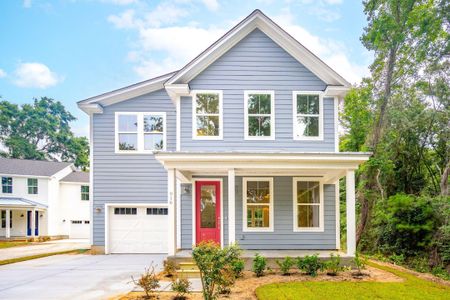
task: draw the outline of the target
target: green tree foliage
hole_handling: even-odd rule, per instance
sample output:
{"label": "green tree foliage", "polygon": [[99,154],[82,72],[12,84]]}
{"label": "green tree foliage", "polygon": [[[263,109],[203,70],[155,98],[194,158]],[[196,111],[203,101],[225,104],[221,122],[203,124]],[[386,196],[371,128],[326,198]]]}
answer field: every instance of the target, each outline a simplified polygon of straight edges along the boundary
{"label": "green tree foliage", "polygon": [[2,156],[14,158],[44,160],[65,161],[73,161],[75,165],[84,169],[89,165],[89,143],[85,137],[76,137],[71,130],[70,123],[76,119],[61,103],[50,98],[44,97],[40,99],[35,99],[32,104],[24,104],[20,106],[16,105],[4,100],[0,102],[0,143],[6,147],[6,151],[0,153]]}

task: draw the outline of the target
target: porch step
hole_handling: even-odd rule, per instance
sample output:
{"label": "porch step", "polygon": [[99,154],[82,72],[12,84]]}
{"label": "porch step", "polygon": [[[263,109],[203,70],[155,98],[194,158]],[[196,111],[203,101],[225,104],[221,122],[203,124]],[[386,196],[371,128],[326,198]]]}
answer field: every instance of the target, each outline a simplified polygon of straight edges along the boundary
{"label": "porch step", "polygon": [[181,262],[178,264],[177,275],[181,278],[199,278],[200,276],[200,272],[197,266],[194,262]]}

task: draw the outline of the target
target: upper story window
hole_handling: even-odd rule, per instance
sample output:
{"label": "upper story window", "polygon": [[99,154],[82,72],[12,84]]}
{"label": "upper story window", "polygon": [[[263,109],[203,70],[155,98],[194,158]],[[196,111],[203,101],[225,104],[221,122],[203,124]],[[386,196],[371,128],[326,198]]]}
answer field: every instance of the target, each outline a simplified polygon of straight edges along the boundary
{"label": "upper story window", "polygon": [[38,194],[38,179],[36,178],[28,178],[27,180],[28,190],[28,194]]}
{"label": "upper story window", "polygon": [[243,231],[273,231],[273,178],[243,178],[243,218],[244,218],[243,222],[244,226]]}
{"label": "upper story window", "polygon": [[323,231],[323,188],[321,182],[313,179],[310,181],[305,181],[309,179],[299,178],[293,178],[294,190],[294,231]]}
{"label": "upper story window", "polygon": [[158,150],[165,150],[166,144],[166,113],[162,112],[128,113],[130,112],[118,112],[116,115],[116,152],[122,153],[151,152]]}
{"label": "upper story window", "polygon": [[313,92],[293,92],[294,104],[294,139],[307,140],[321,140],[323,137],[323,130],[322,126],[323,120],[323,102],[321,93]]}
{"label": "upper story window", "polygon": [[81,186],[81,200],[85,200],[88,201],[89,199],[89,186]]}
{"label": "upper story window", "polygon": [[13,191],[13,181],[12,177],[2,177],[2,193],[12,193]]}
{"label": "upper story window", "polygon": [[245,103],[245,139],[274,139],[275,135],[275,122],[274,99],[274,91],[247,91],[244,93]]}
{"label": "upper story window", "polygon": [[193,91],[193,139],[222,139],[223,135],[223,119],[222,100],[223,96],[222,91]]}

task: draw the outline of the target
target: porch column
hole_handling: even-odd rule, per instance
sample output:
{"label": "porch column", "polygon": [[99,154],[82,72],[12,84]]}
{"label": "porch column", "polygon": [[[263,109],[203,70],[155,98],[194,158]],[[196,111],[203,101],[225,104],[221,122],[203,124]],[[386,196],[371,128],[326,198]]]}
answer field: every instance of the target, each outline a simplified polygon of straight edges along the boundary
{"label": "porch column", "polygon": [[347,170],[346,175],[346,208],[347,230],[347,256],[354,256],[356,249],[356,233],[355,226],[356,228],[355,207],[355,174],[354,170]]}
{"label": "porch column", "polygon": [[177,247],[176,229],[177,227],[177,216],[176,209],[177,211],[176,190],[176,169],[168,169],[168,216],[169,221],[168,230],[169,235],[168,238],[168,255],[170,256],[175,255]]}
{"label": "porch column", "polygon": [[228,223],[229,243],[230,245],[234,243],[235,241],[235,171],[234,169],[230,169],[229,171],[228,169]]}
{"label": "porch column", "polygon": [[31,227],[31,237],[35,237],[36,220],[35,219],[35,209],[32,209],[31,214],[30,220],[31,224],[30,223]]}
{"label": "porch column", "polygon": [[10,216],[11,210],[7,209],[6,212],[6,221],[5,236],[6,238],[10,238],[11,236],[10,220]]}

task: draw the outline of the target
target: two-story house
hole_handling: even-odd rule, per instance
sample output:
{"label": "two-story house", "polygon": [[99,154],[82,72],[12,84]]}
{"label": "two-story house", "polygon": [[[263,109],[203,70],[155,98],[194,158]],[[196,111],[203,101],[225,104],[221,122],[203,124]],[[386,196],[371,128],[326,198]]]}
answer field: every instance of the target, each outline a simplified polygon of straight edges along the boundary
{"label": "two-story house", "polygon": [[19,239],[43,236],[48,236],[54,238],[89,238],[91,213],[89,197],[89,173],[77,171],[72,163],[28,160],[0,158],[0,176],[1,180],[0,201],[1,222],[0,227],[0,239]]}
{"label": "two-story house", "polygon": [[78,106],[90,116],[92,189],[93,203],[93,248],[104,253],[167,253],[172,256],[188,250],[201,241],[210,240],[226,245],[237,242],[244,250],[340,250],[339,178],[346,177],[347,223],[347,256],[355,254],[355,169],[370,157],[368,153],[340,153],[338,147],[338,102],[350,88],[349,83],[260,11],[256,10],[180,70],[81,101]]}

